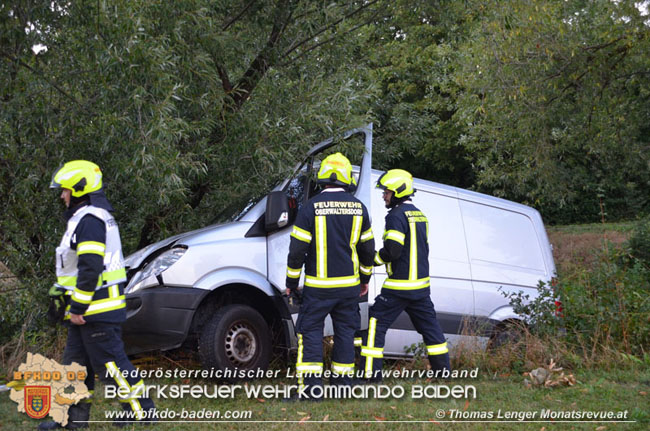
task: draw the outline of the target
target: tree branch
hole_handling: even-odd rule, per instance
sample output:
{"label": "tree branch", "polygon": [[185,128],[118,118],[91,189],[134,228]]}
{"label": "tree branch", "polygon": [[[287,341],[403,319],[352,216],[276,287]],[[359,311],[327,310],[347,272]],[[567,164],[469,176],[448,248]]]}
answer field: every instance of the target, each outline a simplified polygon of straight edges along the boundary
{"label": "tree branch", "polygon": [[228,21],[223,27],[222,29],[223,31],[227,30],[230,26],[240,19],[246,12],[256,1],[257,0],[251,0],[240,12],[240,13],[235,16]]}
{"label": "tree branch", "polygon": [[340,38],[348,34],[353,32],[358,29],[371,23],[375,19],[379,12],[377,12],[367,20],[360,24],[341,34],[335,35],[323,41],[309,47],[305,49],[299,54],[285,62],[281,63],[280,66],[285,66],[289,65],[293,63],[310,52],[338,38]]}
{"label": "tree branch", "polygon": [[585,47],[580,47],[582,50],[587,51],[596,51],[601,49],[606,48],[628,37],[626,36],[628,35],[623,35],[607,43],[596,45]]}
{"label": "tree branch", "polygon": [[271,61],[272,53],[286,28],[293,11],[291,0],[282,0],[276,5],[274,23],[265,46],[251,63],[246,71],[235,87],[232,96],[232,103],[226,102],[225,108],[232,112],[238,111],[250,95],[261,79],[270,68],[272,66]]}
{"label": "tree branch", "polygon": [[374,4],[378,2],[378,0],[373,0],[369,2],[364,4],[348,14],[316,31],[315,33],[292,45],[283,53],[282,58],[287,57],[290,53],[294,51],[299,47],[303,45],[313,39],[313,38],[334,27],[344,20],[356,14]]}
{"label": "tree branch", "polygon": [[71,101],[78,105],[80,105],[79,101],[78,101],[55,83],[50,80],[44,76],[42,72],[33,68],[29,65],[21,60],[4,51],[5,50],[0,50],[0,56],[4,57],[9,60],[10,60],[23,67],[42,79]]}

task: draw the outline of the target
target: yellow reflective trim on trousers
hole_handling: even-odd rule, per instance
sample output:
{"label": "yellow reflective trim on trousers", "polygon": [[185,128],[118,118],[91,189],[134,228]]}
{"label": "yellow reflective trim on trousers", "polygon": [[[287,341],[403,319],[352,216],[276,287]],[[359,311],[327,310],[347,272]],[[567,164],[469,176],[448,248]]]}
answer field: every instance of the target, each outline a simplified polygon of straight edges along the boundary
{"label": "yellow reflective trim on trousers", "polygon": [[292,269],[294,268],[287,267],[287,273],[286,273],[289,278],[299,278],[301,274],[301,268],[297,269]]}
{"label": "yellow reflective trim on trousers", "polygon": [[104,257],[105,253],[106,246],[104,243],[93,241],[85,241],[77,244],[77,255],[87,254],[90,253],[99,255]]}
{"label": "yellow reflective trim on trousers", "polygon": [[386,279],[382,287],[387,289],[400,290],[415,290],[425,288],[430,286],[430,279],[427,277],[421,279],[412,281],[410,280]]}
{"label": "yellow reflective trim on trousers", "polygon": [[418,272],[418,264],[417,241],[417,237],[416,222],[409,222],[410,236],[410,247],[409,270],[409,280],[413,281],[417,280]]}
{"label": "yellow reflective trim on trousers", "polygon": [[[297,334],[298,340],[298,349],[297,356],[296,369],[298,365],[298,364],[302,363],[303,355],[303,340],[302,335],[303,334],[299,333]],[[298,383],[301,388],[304,386],[303,382],[305,381],[304,380],[302,376],[302,373],[297,373],[298,379]]]}
{"label": "yellow reflective trim on trousers", "polygon": [[367,347],[373,348],[375,344],[375,339],[376,329],[377,319],[373,317],[372,316],[369,320],[368,336]]}
{"label": "yellow reflective trim on trousers", "polygon": [[331,368],[334,373],[341,375],[353,375],[354,373],[354,363],[346,364],[338,363],[333,361],[331,365]]}
{"label": "yellow reflective trim on trousers", "polygon": [[292,231],[291,236],[301,241],[308,243],[310,243],[312,239],[312,236],[310,232],[301,228],[294,226]]}
{"label": "yellow reflective trim on trousers", "polygon": [[[129,394],[133,392],[132,388],[122,374],[114,361],[105,363],[105,367],[107,368],[119,387],[124,388],[123,391],[128,391]],[[128,402],[131,406],[131,408],[136,414],[137,421],[143,419],[144,415],[144,411],[141,406],[139,400],[131,398],[132,399],[127,398],[128,397],[121,397],[122,402]]]}
{"label": "yellow reflective trim on trousers", "polygon": [[[384,348],[378,348],[362,347],[361,354],[363,356],[377,358],[383,358],[383,352]],[[368,365],[366,362],[366,371],[368,371]],[[370,370],[372,370],[372,366],[371,365]]]}
{"label": "yellow reflective trim on trousers", "polygon": [[432,356],[435,355],[439,355],[443,354],[448,353],[448,351],[447,342],[444,343],[435,345],[428,345],[427,348],[427,353]]}
{"label": "yellow reflective trim on trousers", "polygon": [[395,230],[386,230],[384,234],[384,240],[392,240],[397,242],[402,245],[404,245],[405,235],[405,234],[399,231]]}
{"label": "yellow reflective trim on trousers", "polygon": [[308,373],[319,374],[323,372],[323,362],[309,362],[307,363],[297,363],[296,368],[297,373],[303,374]]}
{"label": "yellow reflective trim on trousers", "polygon": [[363,242],[365,242],[374,238],[372,231],[372,228],[369,228],[369,229],[362,233],[360,237],[360,241]]}
{"label": "yellow reflective trim on trousers", "polygon": [[144,397],[145,387],[144,382],[142,379],[135,384],[131,386],[131,391],[124,399],[124,400],[129,401],[140,398]]}
{"label": "yellow reflective trim on trousers", "polygon": [[354,274],[358,274],[359,270],[359,260],[356,248],[356,244],[358,243],[361,233],[362,216],[353,216],[353,220],[351,233],[350,240],[351,256],[353,263]]}
{"label": "yellow reflective trim on trousers", "polygon": [[332,362],[332,367],[337,366],[335,367],[346,368],[354,368],[355,363],[340,363],[333,361]]}
{"label": "yellow reflective trim on trousers", "polygon": [[[361,355],[364,356],[369,356],[366,354],[364,354],[364,350],[367,352],[374,350],[376,330],[377,319],[372,316],[369,320],[368,337],[367,342],[367,346],[362,346]],[[366,357],[365,370],[365,375],[368,379],[372,376],[373,372],[373,361],[372,357]]]}
{"label": "yellow reflective trim on trousers", "polygon": [[317,277],[323,279],[327,278],[327,222],[325,216],[316,216],[315,219],[316,249],[316,269]]}
{"label": "yellow reflective trim on trousers", "polygon": [[327,278],[322,278],[310,276],[307,275],[305,278],[305,286],[313,287],[318,288],[336,288],[356,286],[356,285],[360,284],[360,277],[358,276],[331,277]]}

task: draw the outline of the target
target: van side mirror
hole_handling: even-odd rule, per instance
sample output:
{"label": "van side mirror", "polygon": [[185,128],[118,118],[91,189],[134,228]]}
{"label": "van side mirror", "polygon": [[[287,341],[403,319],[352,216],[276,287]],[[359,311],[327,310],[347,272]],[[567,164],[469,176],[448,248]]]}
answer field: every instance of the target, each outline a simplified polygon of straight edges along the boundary
{"label": "van side mirror", "polygon": [[280,191],[272,191],[267,197],[265,217],[265,230],[268,232],[274,231],[284,227],[289,224],[289,203],[288,198],[284,192]]}

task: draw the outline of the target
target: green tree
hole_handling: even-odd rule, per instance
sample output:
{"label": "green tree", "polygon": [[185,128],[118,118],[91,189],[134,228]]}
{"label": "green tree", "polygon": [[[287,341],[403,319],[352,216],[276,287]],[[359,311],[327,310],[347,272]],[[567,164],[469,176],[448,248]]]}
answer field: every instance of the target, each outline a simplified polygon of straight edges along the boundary
{"label": "green tree", "polygon": [[[47,189],[53,171],[65,160],[82,158],[96,161],[104,171],[108,195],[115,207],[127,253],[163,237],[227,218],[253,196],[262,192],[295,164],[303,149],[317,141],[369,121],[368,108],[373,89],[358,71],[357,59],[349,55],[358,42],[354,36],[381,12],[378,0],[320,2],[289,0],[263,1],[245,0],[154,2],[140,0],[53,2],[22,1],[0,4],[0,104],[0,136],[1,162],[0,257],[26,284],[23,297],[12,295],[3,306],[12,322],[2,327],[10,333],[29,310],[32,298],[42,298],[52,279],[53,250],[65,227],[56,216],[63,211],[56,194]],[[31,49],[38,45],[46,47],[37,54]]]}
{"label": "green tree", "polygon": [[455,81],[455,71],[459,63],[458,46],[467,36],[475,18],[475,12],[463,2],[446,0],[426,1],[405,1],[399,0],[386,5],[391,19],[376,23],[369,32],[367,46],[372,50],[367,64],[370,79],[378,85],[380,93],[373,107],[373,113],[379,125],[376,141],[377,167],[384,168],[404,167],[419,177],[467,188],[473,184],[473,176],[465,149],[460,143],[460,137],[464,134],[465,125],[457,121],[457,98],[463,90]]}
{"label": "green tree", "polygon": [[629,217],[650,207],[647,190],[650,179],[649,136],[648,132],[650,51],[648,17],[642,15],[634,1],[551,1],[521,2],[508,0],[475,3],[483,18],[461,50],[463,67],[456,76],[458,84],[465,89],[460,100],[459,114],[469,127],[460,142],[471,153],[479,189],[538,207],[551,221],[600,220],[603,215],[612,218]]}

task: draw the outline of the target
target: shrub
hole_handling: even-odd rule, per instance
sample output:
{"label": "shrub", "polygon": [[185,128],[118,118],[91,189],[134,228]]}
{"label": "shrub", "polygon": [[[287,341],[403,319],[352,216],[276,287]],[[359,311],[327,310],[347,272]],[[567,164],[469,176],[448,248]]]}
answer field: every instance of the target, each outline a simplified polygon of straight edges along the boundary
{"label": "shrub", "polygon": [[634,258],[639,260],[647,266],[650,266],[650,215],[638,222],[629,240],[630,253]]}
{"label": "shrub", "polygon": [[[561,326],[566,330],[567,342],[577,348],[584,356],[604,349],[617,351],[642,357],[650,345],[650,272],[646,263],[624,249],[619,249],[608,245],[600,253],[593,267],[583,269],[575,273],[559,276],[557,285],[553,289],[541,283],[538,288],[539,296],[532,301],[521,293],[508,295],[515,311],[525,318],[532,333],[539,335],[557,334]],[[563,310],[559,319],[554,316],[554,301],[557,297],[561,301]]]}

